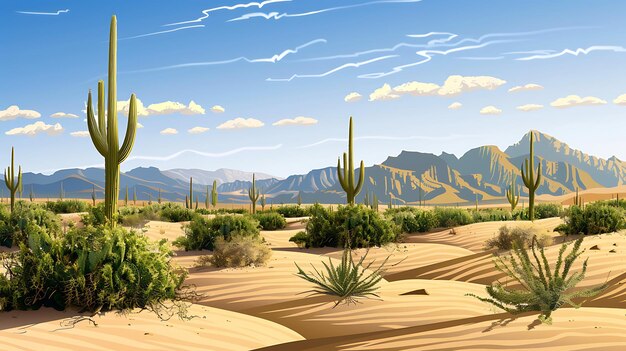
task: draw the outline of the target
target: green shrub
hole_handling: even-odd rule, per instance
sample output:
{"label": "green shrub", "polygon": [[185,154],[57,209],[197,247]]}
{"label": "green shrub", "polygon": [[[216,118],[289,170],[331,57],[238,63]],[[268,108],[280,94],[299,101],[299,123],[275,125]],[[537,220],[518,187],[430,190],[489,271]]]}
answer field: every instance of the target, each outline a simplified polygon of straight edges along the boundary
{"label": "green shrub", "polygon": [[231,268],[251,266],[264,266],[271,256],[271,251],[263,239],[257,236],[244,236],[237,234],[232,236],[229,240],[219,237],[215,241],[213,254],[207,259],[213,266]]}
{"label": "green shrub", "polygon": [[625,211],[619,207],[613,206],[603,203],[592,203],[582,208],[575,206],[570,206],[566,212],[565,217],[565,226],[558,228],[566,234],[597,234],[614,232],[626,228],[626,223],[624,217]]}
{"label": "green shrub", "polygon": [[360,205],[339,206],[337,211],[331,211],[318,204],[309,207],[311,216],[306,225],[306,240],[301,240],[303,235],[299,235],[299,242],[305,242],[307,247],[349,247],[353,248],[360,247],[381,246],[388,243],[396,241],[399,229],[395,224],[387,220],[376,211],[367,207]]}
{"label": "green shrub", "polygon": [[[378,267],[372,268],[374,261],[364,266],[363,263],[368,253],[364,254],[358,262],[354,262],[351,250],[346,248],[343,253],[341,263],[336,267],[329,257],[329,264],[323,263],[325,272],[321,272],[314,268],[314,272],[305,273],[296,263],[298,271],[297,276],[307,281],[316,285],[315,292],[322,294],[337,296],[336,306],[342,302],[348,303],[355,303],[359,298],[376,297],[380,297],[376,292],[378,289],[377,285],[382,279],[382,275],[384,272],[384,267],[389,257]],[[371,269],[369,273],[366,271]]]}
{"label": "green shrub", "polygon": [[310,215],[310,211],[309,208],[304,207],[297,205],[285,205],[276,207],[272,210],[280,214],[286,218],[305,217]]}
{"label": "green shrub", "polygon": [[199,209],[195,209],[195,212],[199,214],[207,215],[216,214],[244,214],[249,212],[246,209],[240,208],[227,209],[227,208],[214,209],[199,208],[197,208]]}
{"label": "green shrub", "polygon": [[521,287],[517,289],[513,289],[499,283],[495,283],[486,288],[489,298],[480,297],[473,294],[467,294],[513,314],[532,311],[540,311],[539,320],[547,324],[551,324],[551,312],[566,304],[578,307],[572,300],[576,298],[596,296],[607,286],[602,285],[591,288],[574,290],[577,284],[584,279],[587,268],[588,259],[584,261],[582,271],[574,273],[570,272],[572,265],[581,254],[580,247],[583,239],[579,238],[575,243],[570,253],[563,257],[568,245],[563,243],[554,270],[550,267],[542,246],[538,250],[534,241],[531,245],[532,259],[526,249],[515,244],[513,255],[509,256],[499,256],[495,262],[496,268],[505,274],[512,280],[520,283]]}
{"label": "green shrub", "polygon": [[16,205],[12,213],[4,206],[0,206],[0,245],[10,247],[17,244],[27,242],[28,234],[27,228],[30,223],[47,229],[49,233],[55,236],[61,233],[61,223],[59,217],[44,207],[34,204],[27,203],[23,201],[19,201]]}
{"label": "green shrub", "polygon": [[159,308],[164,300],[177,298],[177,292],[184,280],[185,274],[175,271],[169,264],[172,253],[167,247],[164,240],[159,243],[152,243],[144,236],[133,231],[129,232],[122,228],[98,227],[73,228],[64,235],[54,238],[45,228],[29,223],[28,228],[29,235],[28,244],[20,245],[20,251],[13,254],[5,260],[5,265],[9,269],[7,275],[0,275],[0,289],[3,293],[0,299],[0,310],[24,309],[37,309],[43,306],[52,307],[59,310],[73,307],[93,312],[101,310],[122,310],[136,308]]}
{"label": "green shrub", "polygon": [[472,219],[474,223],[484,222],[499,221],[506,221],[513,220],[513,216],[511,211],[497,208],[487,208],[485,209],[481,209],[477,211],[471,211]]}
{"label": "green shrub", "polygon": [[161,220],[171,222],[179,222],[190,221],[196,216],[194,211],[183,207],[178,204],[172,203],[161,204],[159,214]]}
{"label": "green shrub", "polygon": [[45,203],[45,207],[49,210],[57,214],[77,213],[82,212],[87,212],[91,206],[87,202],[79,200],[60,200],[56,201],[50,201]]}
{"label": "green shrub", "polygon": [[104,207],[104,203],[100,203],[95,206],[92,206],[87,212],[87,213],[82,215],[81,218],[82,223],[87,226],[97,226],[104,225],[106,221],[105,211]]}
{"label": "green shrub", "polygon": [[540,203],[535,205],[535,213],[536,219],[540,219],[556,217],[560,217],[563,213],[563,209],[560,204],[548,203]]}
{"label": "green shrub", "polygon": [[173,244],[186,250],[213,250],[216,239],[220,237],[226,240],[230,240],[230,237],[236,235],[257,237],[259,234],[259,222],[255,219],[249,216],[227,215],[219,215],[210,219],[198,216],[195,216],[190,223],[184,226],[185,235],[176,239]]}
{"label": "green shrub", "polygon": [[434,212],[438,225],[436,226],[445,228],[454,227],[470,224],[474,221],[468,210],[464,209],[457,208],[453,208],[435,207]]}
{"label": "green shrub", "polygon": [[398,226],[400,228],[400,232],[405,233],[425,232],[430,230],[439,224],[435,215],[432,211],[427,211],[404,207],[402,211],[389,211],[385,212],[385,216]]}
{"label": "green shrub", "polygon": [[283,216],[276,212],[267,212],[263,213],[258,213],[251,216],[256,219],[260,224],[263,230],[267,230],[269,231],[281,229],[285,228],[286,224],[286,220]]}
{"label": "green shrub", "polygon": [[510,250],[513,248],[513,244],[517,243],[518,247],[529,248],[534,238],[540,247],[549,246],[552,242],[552,238],[546,233],[540,233],[537,227],[532,226],[528,226],[519,226],[511,228],[507,226],[503,226],[499,228],[499,232],[497,236],[487,241],[485,247],[487,250],[495,248],[502,250]]}
{"label": "green shrub", "polygon": [[299,231],[293,236],[289,239],[290,242],[294,242],[299,248],[303,248],[310,247],[312,246],[309,240],[309,237],[305,231]]}

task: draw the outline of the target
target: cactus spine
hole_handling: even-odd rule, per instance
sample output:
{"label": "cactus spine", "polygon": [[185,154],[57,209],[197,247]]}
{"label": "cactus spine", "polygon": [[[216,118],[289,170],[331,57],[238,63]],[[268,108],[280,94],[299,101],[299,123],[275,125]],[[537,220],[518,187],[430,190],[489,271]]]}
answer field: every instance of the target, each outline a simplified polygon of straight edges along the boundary
{"label": "cactus spine", "polygon": [[211,204],[214,206],[212,207],[216,207],[218,203],[217,183],[215,179],[213,182],[211,194]]}
{"label": "cactus spine", "polygon": [[17,182],[15,179],[14,156],[14,149],[12,146],[11,159],[11,165],[5,170],[4,177],[6,186],[10,193],[10,206],[11,212],[13,212],[15,201],[15,195],[17,191],[21,188],[22,184],[22,175],[21,166],[18,167]]}
{"label": "cactus spine", "polygon": [[105,158],[105,215],[111,226],[116,225],[114,218],[117,212],[117,202],[119,191],[119,182],[120,164],[130,155],[135,139],[137,124],[137,110],[135,94],[131,94],[129,105],[129,113],[126,134],[121,147],[119,147],[117,120],[117,90],[117,24],[116,17],[112,15],[110,26],[108,76],[108,119],[105,115],[105,92],[103,80],[98,82],[98,121],[95,120],[92,102],[91,92],[89,90],[87,108],[87,119],[89,132],[93,143],[97,150]]}
{"label": "cactus spine", "polygon": [[256,203],[259,198],[259,191],[256,187],[256,184],[255,175],[253,172],[253,176],[252,185],[248,191],[249,199],[251,200],[252,206],[252,214],[256,214]]}
{"label": "cactus spine", "polygon": [[[524,163],[521,168],[521,172],[523,181],[528,190],[529,201],[528,205],[529,211],[529,219],[534,222],[534,206],[535,192],[538,188],[540,184],[541,180],[541,163],[539,163],[536,173],[536,177],[535,178],[534,159],[533,132],[531,130],[530,135],[530,152],[529,159],[526,159]],[[524,167],[526,170],[525,172]]]}
{"label": "cactus spine", "polygon": [[511,211],[514,211],[519,201],[519,194],[516,194],[516,184],[515,178],[512,178],[511,185],[508,189],[506,193],[507,199],[510,204],[511,208]]}
{"label": "cactus spine", "polygon": [[341,159],[338,159],[337,168],[338,179],[343,189],[346,193],[347,199],[347,203],[351,205],[355,204],[355,198],[361,190],[365,176],[364,162],[361,159],[360,165],[360,170],[358,182],[355,184],[353,149],[353,124],[352,117],[350,117],[349,126],[348,153],[343,152],[343,159],[344,167],[342,173],[341,166]]}

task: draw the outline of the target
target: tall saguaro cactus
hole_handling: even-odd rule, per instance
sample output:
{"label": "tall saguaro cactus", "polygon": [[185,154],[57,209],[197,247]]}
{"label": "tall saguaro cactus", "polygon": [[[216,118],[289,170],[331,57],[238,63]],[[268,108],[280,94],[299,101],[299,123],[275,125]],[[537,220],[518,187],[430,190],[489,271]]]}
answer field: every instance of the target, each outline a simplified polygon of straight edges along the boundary
{"label": "tall saguaro cactus", "polygon": [[218,195],[217,186],[217,182],[215,179],[213,182],[211,194],[211,203],[214,208],[217,206],[218,202]]}
{"label": "tall saguaro cactus", "polygon": [[259,191],[256,187],[256,185],[255,174],[253,174],[252,186],[250,187],[248,193],[250,201],[251,199],[252,205],[252,214],[256,214],[256,203],[259,198]]}
{"label": "tall saguaro cactus", "polygon": [[189,188],[189,194],[190,195],[186,196],[186,208],[188,209],[192,209],[193,207],[193,201],[194,197],[193,190],[193,179],[194,178],[190,177]]}
{"label": "tall saguaro cactus", "polygon": [[355,204],[355,198],[360,192],[364,182],[365,174],[364,164],[362,160],[360,163],[360,170],[358,182],[355,184],[353,149],[353,124],[352,117],[350,117],[349,128],[348,153],[343,152],[343,160],[344,166],[342,172],[341,167],[341,159],[338,159],[337,168],[338,178],[341,185],[347,196],[347,204]]}
{"label": "tall saguaro cactus", "polygon": [[22,187],[22,175],[21,166],[18,167],[17,182],[15,179],[14,156],[14,149],[12,146],[11,159],[11,164],[5,171],[4,176],[6,187],[8,188],[10,195],[10,206],[11,212],[13,211],[15,202],[15,195],[18,190]]}
{"label": "tall saguaro cactus", "polygon": [[515,178],[512,178],[511,184],[508,189],[506,193],[507,199],[510,204],[511,208],[511,211],[514,211],[519,201],[519,194],[516,193],[516,182]]}
{"label": "tall saguaro cactus", "polygon": [[92,103],[91,91],[89,90],[87,108],[87,119],[89,132],[94,145],[98,152],[105,158],[105,189],[104,193],[105,203],[105,215],[111,225],[115,225],[114,217],[117,211],[117,203],[119,191],[119,184],[120,164],[129,157],[134,144],[137,126],[137,107],[135,94],[131,94],[129,106],[128,124],[125,137],[120,148],[118,137],[117,114],[117,24],[116,17],[112,15],[110,26],[109,56],[108,71],[108,93],[107,114],[105,117],[105,89],[103,80],[98,81],[98,120],[95,119]]}
{"label": "tall saguaro cactus", "polygon": [[[529,219],[534,222],[534,206],[535,192],[538,188],[540,184],[541,180],[541,162],[538,166],[535,177],[534,160],[533,133],[531,130],[530,135],[530,152],[529,159],[526,159],[524,163],[521,167],[521,172],[523,181],[525,185],[528,189],[529,199]],[[526,170],[525,172],[524,167]]]}
{"label": "tall saguaro cactus", "polygon": [[91,194],[92,204],[95,208],[96,204],[96,198],[97,200],[95,189],[95,185],[92,185],[92,192]]}

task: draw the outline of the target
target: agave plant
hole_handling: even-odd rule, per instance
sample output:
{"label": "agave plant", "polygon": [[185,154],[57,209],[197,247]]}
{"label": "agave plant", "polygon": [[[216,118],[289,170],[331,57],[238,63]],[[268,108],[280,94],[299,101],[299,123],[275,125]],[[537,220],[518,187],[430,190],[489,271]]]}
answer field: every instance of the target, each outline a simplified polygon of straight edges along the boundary
{"label": "agave plant", "polygon": [[339,297],[334,307],[343,302],[347,304],[356,303],[361,298],[381,297],[376,292],[378,289],[378,284],[382,279],[382,275],[384,272],[384,267],[390,257],[388,257],[376,268],[372,269],[373,261],[363,267],[363,263],[367,256],[368,250],[356,263],[353,259],[351,250],[347,247],[343,253],[341,263],[335,266],[330,258],[328,264],[322,262],[325,270],[321,272],[312,265],[314,272],[305,273],[297,264],[298,272],[296,275],[305,280],[316,285],[312,292],[323,294],[331,295]]}
{"label": "agave plant", "polygon": [[513,254],[508,258],[498,257],[495,261],[496,268],[521,285],[520,289],[509,289],[498,282],[486,287],[489,298],[480,297],[473,294],[467,294],[513,314],[531,311],[540,311],[539,321],[551,325],[551,312],[566,304],[577,308],[581,306],[574,302],[575,299],[595,296],[606,288],[606,284],[584,289],[574,290],[577,284],[583,280],[587,269],[588,259],[584,261],[581,271],[569,274],[574,261],[585,251],[580,249],[583,238],[578,239],[574,244],[570,253],[563,257],[568,245],[564,244],[561,246],[555,268],[552,270],[544,252],[544,248],[537,244],[537,239],[533,238],[530,250],[532,258],[519,242],[513,244]]}

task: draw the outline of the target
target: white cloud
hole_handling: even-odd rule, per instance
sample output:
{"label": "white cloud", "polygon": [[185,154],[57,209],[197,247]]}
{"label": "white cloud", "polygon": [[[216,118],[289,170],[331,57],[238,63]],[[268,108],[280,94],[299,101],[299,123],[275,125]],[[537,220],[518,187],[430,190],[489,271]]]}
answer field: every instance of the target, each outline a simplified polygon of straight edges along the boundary
{"label": "white cloud", "polygon": [[292,119],[282,119],[274,123],[273,122],[273,126],[284,126],[301,125],[305,126],[314,125],[318,123],[319,122],[315,119],[310,117],[299,116]]}
{"label": "white cloud", "polygon": [[519,86],[515,86],[509,89],[508,92],[512,93],[516,92],[531,91],[543,90],[545,88],[544,87],[538,84],[531,83]]}
{"label": "white cloud", "polygon": [[5,110],[0,110],[0,121],[13,120],[17,118],[34,119],[41,117],[41,115],[39,112],[32,110],[24,110],[20,109],[17,105],[11,105]]}
{"label": "white cloud", "polygon": [[137,127],[138,129],[143,128],[144,128],[144,125],[140,123],[137,123]]}
{"label": "white cloud", "polygon": [[209,131],[210,128],[197,126],[190,129],[188,131],[189,134],[200,134]]}
{"label": "white cloud", "polygon": [[79,116],[75,115],[76,114],[62,112],[58,112],[51,115],[49,116],[52,118],[79,118]]}
{"label": "white cloud", "polygon": [[[184,115],[196,115],[205,114],[205,109],[201,106],[192,100],[188,105],[179,102],[169,101],[151,104],[146,108],[140,99],[136,99],[137,115],[143,117],[158,115],[181,114]],[[117,104],[118,113],[122,113],[124,116],[128,116],[130,104],[130,99],[125,101],[118,101]]]}
{"label": "white cloud", "polygon": [[565,55],[579,56],[580,55],[587,55],[593,52],[598,51],[621,52],[626,52],[626,48],[619,46],[601,46],[596,45],[586,48],[578,48],[574,50],[570,49],[565,49],[559,52],[553,50],[535,55],[518,58],[515,60],[525,61],[541,59],[550,59],[559,57]]}
{"label": "white cloud", "polygon": [[215,105],[211,107],[211,111],[214,113],[223,113],[225,112],[225,108],[220,105]]}
{"label": "white cloud", "polygon": [[74,132],[71,132],[70,135],[74,137],[78,137],[82,138],[89,137],[89,131],[78,131]]}
{"label": "white cloud", "polygon": [[160,132],[160,134],[165,135],[173,135],[178,134],[178,131],[176,129],[172,128],[166,128]]}
{"label": "white cloud", "polygon": [[459,109],[463,106],[462,103],[458,102],[455,102],[451,103],[448,107],[448,109],[455,110]]}
{"label": "white cloud", "polygon": [[256,119],[252,118],[247,118],[247,119],[239,117],[232,120],[229,120],[219,125],[216,129],[235,129],[254,128],[258,128],[264,126],[264,123]]}
{"label": "white cloud", "polygon": [[362,99],[362,95],[357,92],[351,92],[344,97],[344,101],[348,103],[360,101]]}
{"label": "white cloud", "polygon": [[596,97],[590,96],[585,97],[581,97],[577,95],[568,95],[568,96],[554,100],[550,105],[556,108],[567,108],[577,106],[602,105],[607,103],[606,101]]}
{"label": "white cloud", "polygon": [[626,94],[622,94],[613,100],[613,103],[619,105],[626,105]]}
{"label": "white cloud", "polygon": [[517,106],[516,109],[525,112],[535,111],[538,110],[543,109],[544,106],[540,104],[524,104],[526,105]]}
{"label": "white cloud", "polygon": [[492,105],[488,105],[490,106],[483,107],[480,111],[480,114],[487,115],[498,115],[502,113],[502,110]]}
{"label": "white cloud", "polygon": [[437,84],[431,83],[427,83],[412,81],[413,82],[408,82],[395,87],[393,89],[396,93],[401,94],[408,94],[416,96],[435,95],[441,87]]}
{"label": "white cloud", "polygon": [[468,76],[452,75],[447,78],[442,87],[438,90],[438,95],[443,96],[450,96],[457,95],[462,93],[480,89],[493,90],[507,83],[504,80],[490,76]]}
{"label": "white cloud", "polygon": [[44,133],[50,135],[57,135],[63,132],[63,127],[58,123],[51,125],[46,124],[43,122],[39,121],[32,124],[27,125],[23,127],[14,128],[4,133],[7,135],[22,135],[33,136]]}
{"label": "white cloud", "polygon": [[384,84],[382,87],[375,90],[369,96],[369,101],[379,101],[392,100],[400,98],[400,95],[395,93],[394,91],[389,84]]}

